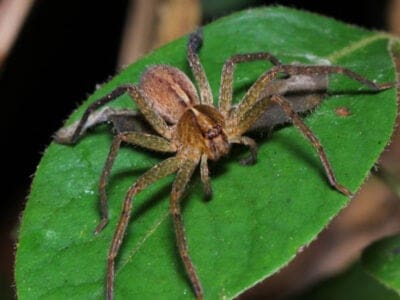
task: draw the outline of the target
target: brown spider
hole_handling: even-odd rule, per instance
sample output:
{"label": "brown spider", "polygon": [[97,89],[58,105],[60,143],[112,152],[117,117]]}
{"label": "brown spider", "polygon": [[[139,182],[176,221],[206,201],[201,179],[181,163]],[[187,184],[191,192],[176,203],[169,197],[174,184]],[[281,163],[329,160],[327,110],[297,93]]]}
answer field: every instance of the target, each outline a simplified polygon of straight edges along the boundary
{"label": "brown spider", "polygon": [[[248,164],[255,163],[257,155],[257,146],[254,140],[244,135],[259,119],[262,114],[273,105],[279,105],[297,128],[302,132],[316,150],[324,168],[330,184],[337,190],[347,196],[352,196],[351,192],[337,181],[323,148],[318,139],[303,122],[292,108],[289,102],[278,92],[265,90],[271,82],[277,81],[280,74],[288,76],[306,75],[313,76],[337,73],[345,75],[377,91],[392,87],[391,83],[377,84],[346,68],[335,66],[282,65],[273,55],[265,52],[234,55],[226,61],[223,67],[217,108],[213,104],[213,98],[208,80],[199,59],[198,52],[202,44],[201,30],[190,35],[187,48],[187,58],[198,87],[199,94],[194,85],[184,73],[175,67],[164,65],[158,65],[148,68],[142,76],[139,85],[129,84],[121,86],[106,96],[93,103],[85,112],[69,138],[55,137],[61,143],[75,143],[84,132],[92,114],[100,107],[125,93],[129,94],[136,103],[141,113],[158,135],[136,131],[128,131],[119,133],[115,136],[101,176],[99,187],[101,210],[101,220],[95,231],[96,234],[100,233],[108,222],[108,211],[106,193],[106,186],[112,166],[122,142],[138,145],[148,149],[176,154],[154,166],[140,177],[129,189],[124,200],[121,214],[113,237],[108,256],[106,284],[106,299],[113,299],[115,273],[114,264],[130,219],[133,197],[152,183],[172,173],[177,173],[172,188],[170,203],[170,210],[173,220],[178,249],[197,298],[203,299],[203,290],[194,265],[190,258],[183,225],[180,202],[184,190],[199,163],[201,178],[206,195],[211,196],[211,188],[207,160],[216,160],[229,153],[232,144],[242,144],[249,147],[251,155],[243,163]],[[267,60],[274,64],[273,68],[263,73],[255,82],[237,105],[232,105],[233,83],[233,76],[235,64],[258,60]]]}

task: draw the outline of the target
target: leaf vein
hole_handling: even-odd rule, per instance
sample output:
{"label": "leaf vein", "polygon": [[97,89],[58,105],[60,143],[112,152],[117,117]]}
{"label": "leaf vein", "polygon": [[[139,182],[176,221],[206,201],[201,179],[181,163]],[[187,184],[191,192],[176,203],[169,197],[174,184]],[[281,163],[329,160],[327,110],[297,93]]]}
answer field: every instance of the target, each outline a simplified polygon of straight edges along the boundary
{"label": "leaf vein", "polygon": [[169,212],[165,212],[165,213],[161,215],[161,216],[153,226],[149,228],[147,232],[143,237],[131,251],[127,258],[123,260],[121,264],[116,273],[118,274],[128,263],[132,261],[133,256],[139,251],[142,246],[150,237],[161,225],[167,218],[169,214]]}
{"label": "leaf vein", "polygon": [[365,38],[363,38],[353,43],[350,43],[348,46],[341,49],[337,51],[332,52],[331,54],[326,57],[329,61],[335,61],[345,56],[350,54],[355,51],[368,45],[378,40],[383,39],[389,39],[393,38],[388,34],[384,33],[377,33],[377,34],[369,36]]}

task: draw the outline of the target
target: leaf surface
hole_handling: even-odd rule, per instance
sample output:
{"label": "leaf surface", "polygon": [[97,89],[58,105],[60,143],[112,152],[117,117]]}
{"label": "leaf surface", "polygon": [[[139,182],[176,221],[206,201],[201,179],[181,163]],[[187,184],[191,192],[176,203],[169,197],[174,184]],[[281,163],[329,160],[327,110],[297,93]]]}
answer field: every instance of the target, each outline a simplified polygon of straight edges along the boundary
{"label": "leaf surface", "polygon": [[394,236],[392,237],[386,238],[373,244],[363,253],[362,260],[362,264],[367,271],[374,277],[388,287],[394,290],[400,295],[400,236]]}
{"label": "leaf surface", "polygon": [[343,273],[323,281],[319,284],[301,295],[296,295],[295,299],[302,300],[333,300],[337,299],[346,300],[360,299],[367,300],[376,300],[380,299],[391,300],[399,300],[400,296],[393,291],[387,288],[369,275],[367,273],[360,262],[358,262]]}

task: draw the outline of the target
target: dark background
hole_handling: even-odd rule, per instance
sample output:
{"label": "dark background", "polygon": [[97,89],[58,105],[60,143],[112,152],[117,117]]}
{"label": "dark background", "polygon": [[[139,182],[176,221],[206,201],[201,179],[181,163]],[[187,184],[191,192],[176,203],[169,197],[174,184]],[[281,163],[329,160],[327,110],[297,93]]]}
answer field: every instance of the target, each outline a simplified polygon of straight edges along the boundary
{"label": "dark background", "polygon": [[[2,194],[0,204],[0,299],[10,299],[14,293],[10,287],[13,281],[12,276],[13,255],[18,223],[35,169],[45,148],[51,141],[51,136],[60,126],[69,113],[95,89],[95,85],[105,81],[114,74],[128,0],[102,1],[97,0],[71,1],[37,0],[26,22],[14,47],[0,73],[0,81],[2,148]],[[313,1],[274,1],[280,4],[316,12],[372,29],[385,29],[386,1],[326,1],[317,0]],[[212,1],[204,1],[205,20],[208,21],[237,9],[243,8],[247,5],[234,0],[231,8],[213,6]],[[247,1],[252,7],[272,3],[267,1]]]}

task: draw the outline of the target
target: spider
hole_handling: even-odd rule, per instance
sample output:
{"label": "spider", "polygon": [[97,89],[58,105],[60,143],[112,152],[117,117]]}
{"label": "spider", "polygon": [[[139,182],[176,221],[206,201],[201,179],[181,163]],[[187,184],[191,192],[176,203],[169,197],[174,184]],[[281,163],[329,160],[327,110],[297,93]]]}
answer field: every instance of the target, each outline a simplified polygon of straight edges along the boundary
{"label": "spider", "polygon": [[[223,66],[217,108],[213,104],[213,96],[204,70],[199,58],[198,53],[202,45],[202,33],[200,29],[190,35],[187,45],[187,58],[198,88],[198,93],[195,86],[183,72],[173,66],[165,65],[150,66],[142,75],[138,85],[132,84],[122,85],[104,97],[96,101],[88,107],[69,138],[58,138],[59,143],[76,143],[86,130],[86,123],[98,108],[126,93],[135,101],[141,113],[154,130],[154,134],[137,131],[127,131],[118,133],[114,138],[101,177],[99,187],[101,220],[95,230],[95,234],[99,234],[108,223],[108,210],[106,192],[106,187],[111,170],[122,142],[137,145],[148,149],[176,154],[155,165],[134,182],[127,191],[122,207],[122,211],[108,253],[106,281],[106,299],[113,299],[115,274],[115,261],[130,219],[133,199],[141,191],[158,180],[172,173],[176,173],[170,199],[170,211],[173,221],[178,250],[197,299],[202,299],[204,294],[196,269],[190,257],[185,235],[180,203],[184,190],[197,166],[200,165],[200,176],[203,184],[205,195],[210,197],[212,193],[209,174],[208,161],[215,161],[229,153],[232,144],[241,144],[249,147],[250,155],[242,164],[252,164],[256,162],[257,154],[257,143],[246,134],[268,108],[278,105],[292,122],[309,141],[316,150],[331,186],[344,195],[351,196],[351,191],[338,182],[323,147],[317,138],[292,108],[291,105],[279,91],[265,90],[271,82],[278,81],[280,75],[291,77],[299,75],[318,76],[332,74],[343,74],[367,86],[376,92],[392,87],[391,83],[377,84],[346,68],[334,66],[285,65],[268,52],[237,54],[227,59]],[[274,66],[260,75],[237,105],[232,105],[234,68],[236,64],[264,60],[271,62]]]}

